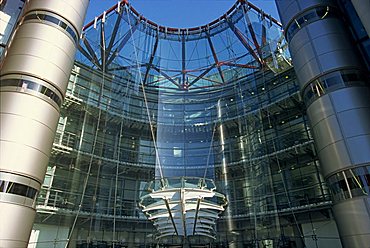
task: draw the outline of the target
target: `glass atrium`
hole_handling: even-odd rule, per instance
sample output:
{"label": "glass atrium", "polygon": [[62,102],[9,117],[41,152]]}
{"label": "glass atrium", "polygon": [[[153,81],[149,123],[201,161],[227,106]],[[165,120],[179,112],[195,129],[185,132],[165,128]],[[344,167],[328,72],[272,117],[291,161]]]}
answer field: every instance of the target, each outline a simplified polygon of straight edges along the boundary
{"label": "glass atrium", "polygon": [[[339,242],[331,212],[331,203],[327,187],[319,171],[319,164],[298,83],[293,69],[280,23],[250,3],[239,1],[219,19],[204,26],[186,29],[163,27],[139,15],[133,7],[123,2],[114,6],[85,27],[63,105],[46,178],[36,202],[37,215],[31,238],[40,247],[113,247],[174,247],[184,245],[195,247],[295,247]],[[207,217],[212,211],[198,207],[191,211],[203,221],[193,221],[189,230],[202,229],[179,236],[176,211],[184,211],[167,206],[167,222],[153,223],[145,211],[147,195],[164,188],[174,188],[195,190],[204,187],[218,195],[210,200],[200,199],[203,204],[216,203],[222,206],[213,217]]]}

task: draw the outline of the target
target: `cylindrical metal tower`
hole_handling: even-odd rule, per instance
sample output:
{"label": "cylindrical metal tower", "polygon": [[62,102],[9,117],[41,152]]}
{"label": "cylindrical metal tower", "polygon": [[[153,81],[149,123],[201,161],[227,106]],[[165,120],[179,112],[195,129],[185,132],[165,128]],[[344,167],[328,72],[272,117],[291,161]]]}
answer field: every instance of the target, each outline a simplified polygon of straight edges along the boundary
{"label": "cylindrical metal tower", "polygon": [[338,227],[343,247],[367,247],[370,242],[370,199],[364,187],[366,187],[366,168],[370,163],[370,92],[368,79],[354,48],[349,40],[349,36],[334,2],[329,0],[276,0],[291,53],[294,67],[300,83],[301,93],[305,102],[323,173],[331,189],[333,197],[333,211]]}
{"label": "cylindrical metal tower", "polygon": [[73,65],[76,48],[89,0],[60,0],[56,1],[42,0],[31,0],[26,5],[21,22],[14,35],[1,66],[0,117],[0,211],[0,247],[27,247],[28,241],[36,212],[34,207],[36,196],[43,182],[59,116],[59,109],[64,99],[69,76]]}

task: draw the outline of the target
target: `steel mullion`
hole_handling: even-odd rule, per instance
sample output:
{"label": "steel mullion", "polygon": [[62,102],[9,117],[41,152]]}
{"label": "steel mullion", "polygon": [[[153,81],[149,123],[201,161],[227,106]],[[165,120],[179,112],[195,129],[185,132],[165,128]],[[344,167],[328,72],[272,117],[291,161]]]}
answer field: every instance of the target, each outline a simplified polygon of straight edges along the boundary
{"label": "steel mullion", "polygon": [[173,79],[168,75],[158,68],[156,66],[152,65],[153,70],[154,69],[162,75],[171,82],[180,88],[181,88],[179,84]]}
{"label": "steel mullion", "polygon": [[182,82],[184,86],[185,84],[186,76],[185,71],[186,73],[186,60],[185,62],[186,56],[186,48],[185,39],[185,35],[183,32],[182,37]]}
{"label": "steel mullion", "polygon": [[251,22],[246,9],[245,4],[243,9],[244,15],[244,17],[247,23],[247,26],[252,38],[252,40],[255,46],[260,57],[261,57],[260,47],[258,43],[257,38],[255,33]]}
{"label": "steel mullion", "polygon": [[106,69],[106,53],[105,36],[105,25],[103,21],[101,21],[100,38],[100,48],[101,56],[102,70],[105,71]]}
{"label": "steel mullion", "polygon": [[218,59],[217,54],[214,48],[209,32],[207,33],[207,37],[209,44],[209,45],[211,49],[212,54],[217,67],[218,71],[219,72],[222,83],[223,84],[225,84],[225,82],[223,74],[221,68],[220,68]]}
{"label": "steel mullion", "polygon": [[173,217],[168,201],[168,199],[163,199],[164,201],[168,212],[173,226],[175,231],[176,235],[178,235],[178,233],[175,222],[173,218]]}
{"label": "steel mullion", "polygon": [[[96,55],[90,44],[86,38],[84,37],[82,37],[82,40],[84,44],[87,49],[87,50],[91,56],[93,60],[92,62],[97,65],[98,65],[99,68],[102,69],[102,67],[100,63],[99,64],[99,60]],[[93,62],[94,60],[95,62],[95,63]]]}
{"label": "steel mullion", "polygon": [[91,56],[79,43],[77,47],[80,52],[90,61],[96,66],[99,68],[100,68],[100,66]]}
{"label": "steel mullion", "polygon": [[229,26],[234,33],[243,45],[253,57],[261,66],[262,64],[262,62],[259,57],[255,52],[251,46],[248,43],[244,37],[239,29],[229,20],[227,20],[227,22]]}
{"label": "steel mullion", "polygon": [[216,64],[214,64],[208,68],[196,78],[187,86],[189,87],[193,85],[202,78],[211,70],[216,67]]}
{"label": "steel mullion", "polygon": [[159,38],[157,34],[156,39],[153,49],[149,62],[146,67],[146,72],[144,78],[143,83],[145,86],[149,73],[150,69],[152,66],[153,61],[155,56],[159,41]]}
{"label": "steel mullion", "polygon": [[132,29],[127,31],[119,45],[117,47],[114,51],[109,59],[106,64],[107,66],[112,63],[112,62],[128,41],[136,30],[140,23],[141,22],[138,22],[131,28]]}
{"label": "steel mullion", "polygon": [[106,55],[108,59],[108,55],[109,56],[113,46],[114,42],[116,38],[117,32],[119,28],[122,17],[122,9],[118,14],[118,16],[114,27],[112,33],[112,35],[109,42],[106,54]]}

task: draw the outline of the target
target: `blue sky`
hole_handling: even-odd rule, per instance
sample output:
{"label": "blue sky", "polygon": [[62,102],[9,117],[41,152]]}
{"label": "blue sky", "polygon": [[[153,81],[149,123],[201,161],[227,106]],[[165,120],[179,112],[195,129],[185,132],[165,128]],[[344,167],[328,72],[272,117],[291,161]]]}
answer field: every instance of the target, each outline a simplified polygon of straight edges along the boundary
{"label": "blue sky", "polygon": [[[141,14],[147,18],[163,26],[176,27],[182,28],[185,27],[193,27],[206,24],[223,15],[237,0],[129,0],[132,6]],[[105,10],[116,4],[119,0],[90,0],[90,4],[85,23],[87,23],[94,19],[94,17],[100,15]],[[279,20],[274,0],[250,0],[248,1],[264,10],[267,13]]]}

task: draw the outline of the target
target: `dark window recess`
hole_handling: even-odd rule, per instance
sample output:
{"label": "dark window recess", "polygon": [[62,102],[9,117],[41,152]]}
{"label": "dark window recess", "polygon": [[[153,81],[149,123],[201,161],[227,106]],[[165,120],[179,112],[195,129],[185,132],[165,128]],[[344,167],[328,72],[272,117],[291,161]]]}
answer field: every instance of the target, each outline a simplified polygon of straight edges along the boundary
{"label": "dark window recess", "polygon": [[77,45],[78,41],[78,36],[76,31],[66,23],[53,16],[52,16],[45,14],[30,14],[26,16],[25,16],[23,20],[23,21],[34,20],[44,21],[58,25],[60,27],[68,33],[72,38],[75,42]]}
{"label": "dark window recess", "polygon": [[42,85],[28,80],[20,79],[3,79],[1,83],[1,87],[9,86],[13,86],[21,88],[25,90],[32,90],[40,93],[46,96],[52,100],[60,107],[62,103],[62,99],[52,90]]}
{"label": "dark window recess", "polygon": [[357,71],[350,70],[344,71],[330,73],[315,80],[304,88],[302,96],[307,107],[311,103],[324,94],[331,92],[340,88],[346,87],[357,86],[357,87],[362,86],[366,86],[366,81],[367,81],[366,77],[363,72]]}
{"label": "dark window recess", "polygon": [[34,200],[37,194],[37,190],[33,188],[26,185],[20,184],[15,182],[0,180],[0,192],[17,195],[26,197],[31,199]]}
{"label": "dark window recess", "polygon": [[370,166],[366,167],[361,167],[354,169],[350,169],[343,171],[345,172],[340,172],[328,178],[328,184],[333,196],[333,201],[338,201],[354,197],[368,196],[370,193],[370,176],[369,172]]}
{"label": "dark window recess", "polygon": [[294,19],[289,25],[286,30],[286,38],[288,42],[290,42],[292,38],[298,31],[299,30],[309,24],[326,18],[338,17],[338,15],[336,9],[328,6],[324,7],[319,7],[305,12]]}

